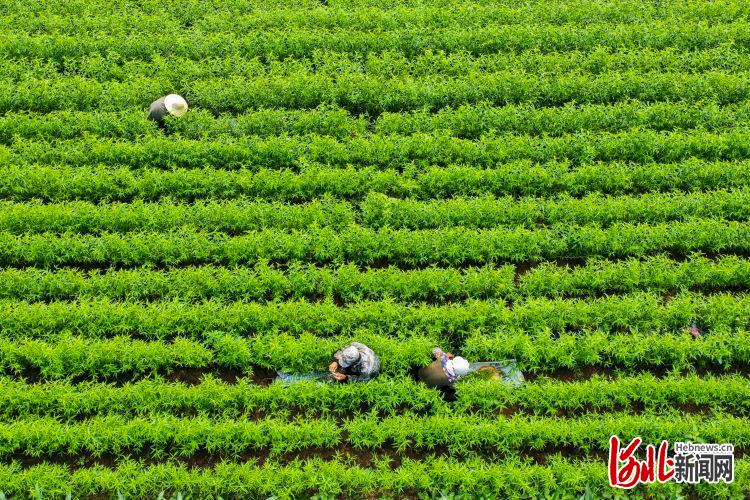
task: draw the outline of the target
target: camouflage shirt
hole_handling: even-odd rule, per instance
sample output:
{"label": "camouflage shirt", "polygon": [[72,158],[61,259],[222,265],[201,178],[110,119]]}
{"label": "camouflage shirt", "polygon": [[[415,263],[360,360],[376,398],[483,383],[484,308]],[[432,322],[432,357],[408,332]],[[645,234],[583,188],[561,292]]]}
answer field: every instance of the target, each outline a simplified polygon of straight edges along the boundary
{"label": "camouflage shirt", "polygon": [[360,355],[359,360],[353,364],[345,368],[340,368],[340,372],[347,375],[349,381],[366,381],[377,376],[380,370],[380,363],[376,354],[367,346],[361,343],[355,342],[351,343],[335,353],[333,357],[340,363],[342,351],[348,347],[353,346],[359,351]]}

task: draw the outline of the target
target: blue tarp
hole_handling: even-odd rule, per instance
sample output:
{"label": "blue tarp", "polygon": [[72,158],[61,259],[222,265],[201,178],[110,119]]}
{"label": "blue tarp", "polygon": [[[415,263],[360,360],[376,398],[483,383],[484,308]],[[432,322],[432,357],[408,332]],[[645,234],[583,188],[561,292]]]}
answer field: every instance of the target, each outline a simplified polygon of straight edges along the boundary
{"label": "blue tarp", "polygon": [[281,371],[277,371],[277,376],[275,380],[276,382],[280,382],[286,385],[297,382],[310,380],[314,381],[327,382],[333,381],[334,379],[329,371],[314,371],[301,374],[297,374]]}

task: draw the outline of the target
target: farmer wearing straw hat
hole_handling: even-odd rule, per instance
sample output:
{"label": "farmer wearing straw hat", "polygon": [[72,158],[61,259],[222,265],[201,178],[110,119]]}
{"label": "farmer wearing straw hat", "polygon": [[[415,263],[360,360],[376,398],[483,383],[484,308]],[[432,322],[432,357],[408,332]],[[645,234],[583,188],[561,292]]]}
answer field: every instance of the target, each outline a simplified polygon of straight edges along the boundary
{"label": "farmer wearing straw hat", "polygon": [[188,105],[184,98],[176,94],[169,94],[153,102],[150,106],[148,118],[156,122],[159,127],[163,128],[165,124],[164,118],[168,115],[171,115],[179,117],[185,114],[188,109]]}
{"label": "farmer wearing straw hat", "polygon": [[329,371],[336,380],[340,382],[349,381],[353,382],[358,381],[366,381],[377,376],[380,370],[380,363],[376,354],[367,346],[361,343],[353,342],[336,352],[333,356],[335,360],[329,365]]}
{"label": "farmer wearing straw hat", "polygon": [[451,390],[457,380],[470,373],[476,373],[485,375],[487,379],[506,382],[516,386],[524,382],[523,374],[517,368],[515,360],[510,359],[502,361],[478,362],[471,363],[462,357],[444,352],[440,347],[435,347],[432,351],[435,361],[419,370],[418,376],[427,386]]}
{"label": "farmer wearing straw hat", "polygon": [[467,360],[461,357],[455,357],[450,353],[446,353],[441,348],[437,347],[432,350],[435,361],[419,370],[418,376],[427,386],[443,388],[452,386],[460,376],[466,375],[469,371],[469,364]]}

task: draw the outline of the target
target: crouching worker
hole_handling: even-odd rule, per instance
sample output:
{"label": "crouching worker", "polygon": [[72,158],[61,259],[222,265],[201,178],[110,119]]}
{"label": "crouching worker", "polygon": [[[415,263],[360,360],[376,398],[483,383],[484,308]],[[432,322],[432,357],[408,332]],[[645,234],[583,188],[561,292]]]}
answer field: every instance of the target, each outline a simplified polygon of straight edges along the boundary
{"label": "crouching worker", "polygon": [[420,369],[418,373],[419,379],[429,386],[451,391],[453,386],[458,379],[470,373],[474,373],[488,380],[499,381],[517,386],[525,382],[522,372],[518,370],[516,361],[511,359],[495,362],[478,362],[470,363],[465,359],[445,352],[437,346],[432,352],[435,359],[431,364]]}
{"label": "crouching worker", "polygon": [[184,98],[176,94],[170,94],[156,100],[150,105],[148,118],[154,121],[160,128],[165,129],[165,117],[169,115],[180,117],[186,113],[188,109],[188,105]]}
{"label": "crouching worker", "polygon": [[380,370],[380,363],[378,358],[372,350],[362,343],[353,342],[333,354],[334,360],[326,370],[318,370],[305,373],[294,373],[278,370],[276,380],[287,385],[292,383],[304,381],[329,382],[355,382],[366,381],[377,376]]}
{"label": "crouching worker", "polygon": [[374,351],[364,344],[357,342],[353,342],[333,354],[334,360],[329,366],[329,371],[335,379],[340,382],[362,382],[367,381],[377,376],[380,370],[380,363],[378,358]]}
{"label": "crouching worker", "polygon": [[446,388],[451,386],[455,383],[457,379],[469,373],[469,364],[467,360],[461,357],[454,357],[451,353],[447,353],[437,346],[432,352],[435,359],[433,362],[419,370],[418,375],[419,379],[429,386],[439,388]]}

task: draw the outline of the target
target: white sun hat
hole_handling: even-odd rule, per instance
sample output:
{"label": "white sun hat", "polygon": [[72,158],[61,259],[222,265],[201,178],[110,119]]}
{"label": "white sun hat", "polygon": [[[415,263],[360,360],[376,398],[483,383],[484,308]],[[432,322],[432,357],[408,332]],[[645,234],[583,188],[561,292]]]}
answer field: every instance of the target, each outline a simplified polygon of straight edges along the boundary
{"label": "white sun hat", "polygon": [[452,360],[454,373],[459,377],[465,375],[469,373],[470,365],[468,361],[464,357],[457,356]]}
{"label": "white sun hat", "polygon": [[168,112],[171,114],[179,117],[186,113],[188,109],[188,105],[184,98],[179,95],[175,94],[170,94],[164,97],[164,104]]}

